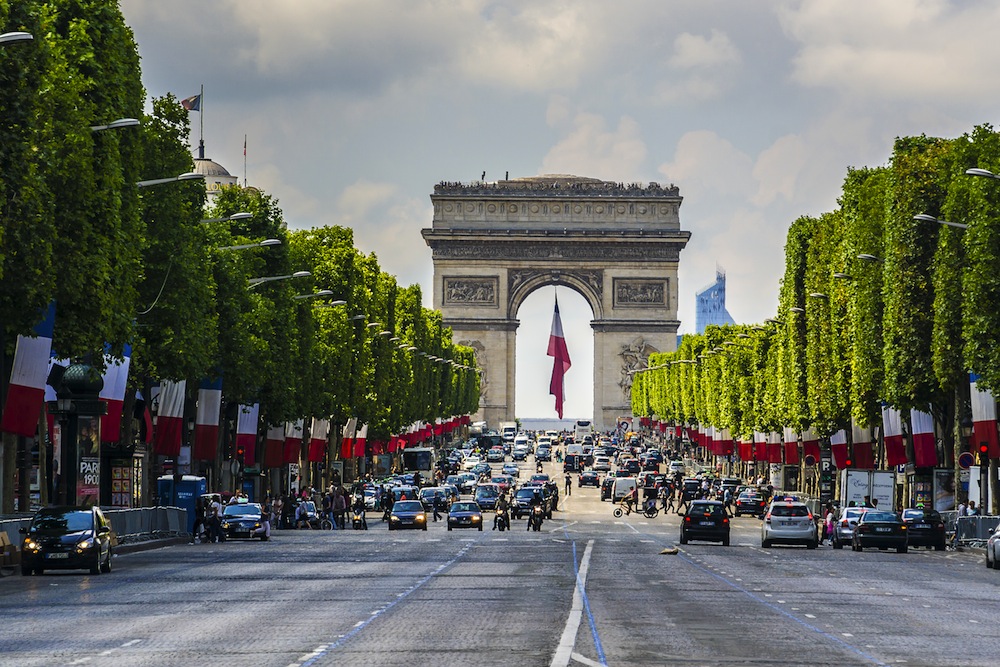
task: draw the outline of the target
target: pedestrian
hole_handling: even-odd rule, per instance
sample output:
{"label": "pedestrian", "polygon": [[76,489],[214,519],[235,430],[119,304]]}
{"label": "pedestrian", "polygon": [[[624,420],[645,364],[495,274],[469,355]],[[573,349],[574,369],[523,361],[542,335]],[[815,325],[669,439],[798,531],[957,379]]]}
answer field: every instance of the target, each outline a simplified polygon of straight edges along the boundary
{"label": "pedestrian", "polygon": [[392,509],[394,505],[394,493],[390,490],[386,490],[383,494],[382,504],[383,506],[383,512],[382,521],[385,522],[390,520]]}
{"label": "pedestrian", "polygon": [[194,544],[198,538],[201,531],[206,531],[205,516],[205,500],[201,497],[196,498],[195,519],[191,534],[191,543]]}
{"label": "pedestrian", "polygon": [[435,491],[432,501],[433,513],[433,521],[436,522],[442,519],[440,513],[444,506],[444,498],[442,493],[438,491]]}
{"label": "pedestrian", "polygon": [[571,495],[572,481],[572,476],[567,472],[565,475],[565,493],[567,496]]}
{"label": "pedestrian", "polygon": [[333,503],[332,490],[328,490],[323,496],[322,501],[322,509],[323,517],[331,521],[332,523],[332,513]]}
{"label": "pedestrian", "polygon": [[219,496],[213,495],[208,506],[206,513],[207,521],[209,528],[209,542],[225,542],[225,537],[221,530],[221,523],[222,507]]}
{"label": "pedestrian", "polygon": [[967,507],[966,512],[966,516],[980,516],[980,509],[976,505],[975,501],[970,500]]}

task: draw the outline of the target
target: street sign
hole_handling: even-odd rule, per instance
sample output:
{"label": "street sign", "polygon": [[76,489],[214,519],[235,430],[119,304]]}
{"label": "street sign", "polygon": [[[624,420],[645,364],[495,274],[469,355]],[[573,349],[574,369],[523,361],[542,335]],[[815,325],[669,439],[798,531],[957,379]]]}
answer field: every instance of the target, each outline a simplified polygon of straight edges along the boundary
{"label": "street sign", "polygon": [[966,470],[970,468],[975,462],[975,457],[973,453],[969,452],[964,452],[959,455],[958,462],[960,467]]}
{"label": "street sign", "polygon": [[812,467],[816,465],[816,457],[811,454],[807,454],[804,458],[804,462],[807,467]]}

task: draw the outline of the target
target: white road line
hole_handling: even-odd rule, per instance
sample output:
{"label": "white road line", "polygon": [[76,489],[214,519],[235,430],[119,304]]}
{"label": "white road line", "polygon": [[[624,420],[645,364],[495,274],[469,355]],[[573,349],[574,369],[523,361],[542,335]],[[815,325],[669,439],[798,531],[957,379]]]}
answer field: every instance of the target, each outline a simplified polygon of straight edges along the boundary
{"label": "white road line", "polygon": [[585,587],[594,540],[589,540],[579,566],[571,609],[559,643],[549,667],[567,667],[573,656],[573,648],[575,644],[577,634],[582,618],[584,609],[582,592]]}
{"label": "white road line", "polygon": [[588,666],[589,667],[603,667],[600,663],[590,659],[578,653],[573,652],[571,656],[572,660]]}

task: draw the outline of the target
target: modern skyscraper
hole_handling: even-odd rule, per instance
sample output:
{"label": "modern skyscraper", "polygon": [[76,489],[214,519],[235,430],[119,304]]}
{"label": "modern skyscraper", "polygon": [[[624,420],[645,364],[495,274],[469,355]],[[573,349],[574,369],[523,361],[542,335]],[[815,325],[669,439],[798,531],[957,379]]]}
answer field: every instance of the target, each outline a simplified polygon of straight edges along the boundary
{"label": "modern skyscraper", "polygon": [[722,267],[717,267],[715,282],[696,293],[696,333],[702,334],[708,325],[719,325],[734,324],[735,322],[726,309],[726,275]]}

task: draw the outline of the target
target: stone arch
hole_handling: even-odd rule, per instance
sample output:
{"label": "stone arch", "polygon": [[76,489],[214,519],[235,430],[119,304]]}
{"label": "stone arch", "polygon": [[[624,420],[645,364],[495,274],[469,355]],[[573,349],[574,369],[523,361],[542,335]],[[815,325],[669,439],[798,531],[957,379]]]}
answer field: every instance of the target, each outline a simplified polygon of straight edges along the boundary
{"label": "stone arch", "polygon": [[431,196],[434,214],[432,226],[421,232],[431,250],[434,267],[433,305],[442,312],[444,324],[452,329],[455,340],[476,349],[488,384],[477,417],[495,426],[514,419],[517,312],[530,294],[547,285],[563,286],[578,292],[592,308],[594,339],[594,422],[599,429],[614,428],[617,417],[631,412],[628,396],[629,370],[642,366],[650,350],[667,351],[676,349],[677,273],[680,253],[691,236],[679,226],[680,195],[677,187],[618,183],[564,175],[551,175],[486,183],[439,183]]}
{"label": "stone arch", "polygon": [[574,271],[531,271],[517,279],[508,275],[509,288],[507,299],[507,318],[515,321],[518,312],[526,298],[539,289],[549,286],[560,286],[569,288],[582,296],[590,307],[595,320],[603,319],[602,286],[603,282],[601,272],[593,271],[579,273]]}

